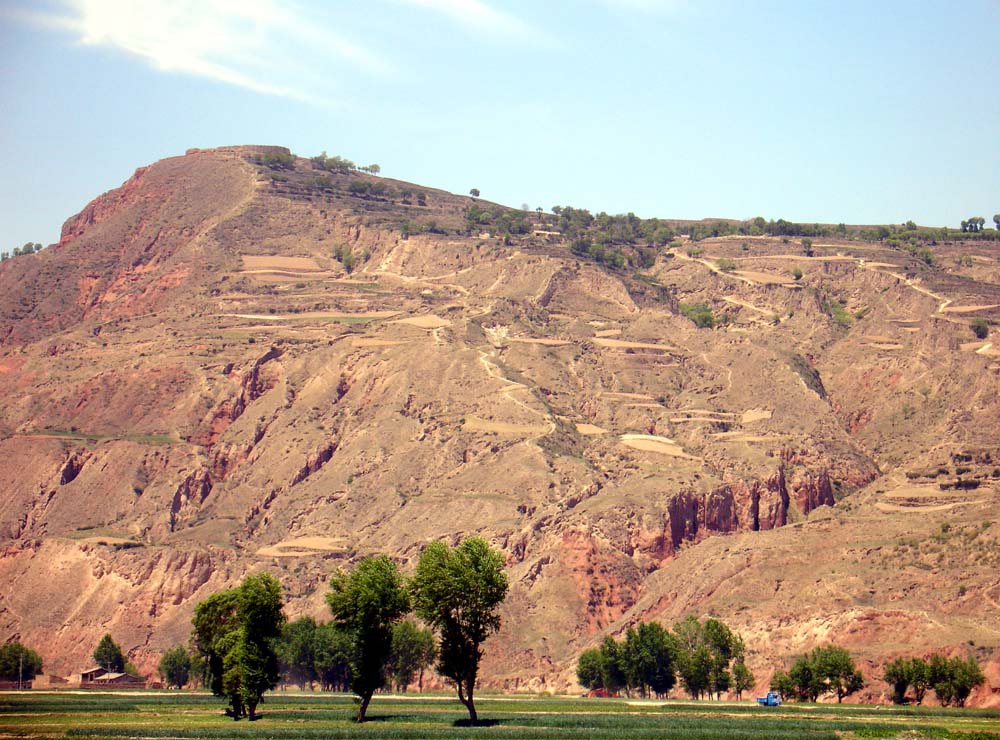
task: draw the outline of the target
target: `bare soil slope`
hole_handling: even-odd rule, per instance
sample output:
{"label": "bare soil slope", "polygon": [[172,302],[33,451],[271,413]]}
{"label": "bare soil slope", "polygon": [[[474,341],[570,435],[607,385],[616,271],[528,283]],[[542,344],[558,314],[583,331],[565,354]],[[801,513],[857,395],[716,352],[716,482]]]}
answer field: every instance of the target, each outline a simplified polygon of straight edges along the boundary
{"label": "bare soil slope", "polygon": [[[890,657],[936,650],[971,651],[988,662],[1000,653],[1000,524],[994,524],[1000,487],[1000,352],[968,331],[971,317],[1000,317],[996,247],[943,246],[935,269],[883,244],[816,243],[813,258],[779,239],[707,239],[695,259],[683,247],[662,250],[651,269],[633,273],[581,261],[551,234],[506,241],[463,231],[468,198],[359,174],[327,174],[301,158],[278,174],[252,161],[278,149],[234,146],[154,163],[68,221],[59,245],[0,264],[0,374],[7,389],[0,413],[0,632],[39,647],[56,673],[79,669],[102,634],[110,630],[138,665],[151,672],[162,649],[186,640],[195,603],[253,570],[272,570],[286,587],[290,614],[325,616],[322,596],[331,570],[372,552],[387,552],[410,564],[429,539],[484,535],[506,553],[512,585],[501,638],[490,643],[482,679],[497,688],[566,689],[579,651],[640,619],[718,614],[746,634],[761,679],[787,657],[823,641],[836,640],[862,657],[870,676]],[[716,330],[700,329],[679,313],[679,304],[703,301],[729,321]],[[355,182],[387,183],[391,195],[363,192]],[[833,320],[831,300],[850,316],[846,327]],[[716,268],[723,257],[738,264],[732,272]],[[987,686],[975,700],[997,702]]]}

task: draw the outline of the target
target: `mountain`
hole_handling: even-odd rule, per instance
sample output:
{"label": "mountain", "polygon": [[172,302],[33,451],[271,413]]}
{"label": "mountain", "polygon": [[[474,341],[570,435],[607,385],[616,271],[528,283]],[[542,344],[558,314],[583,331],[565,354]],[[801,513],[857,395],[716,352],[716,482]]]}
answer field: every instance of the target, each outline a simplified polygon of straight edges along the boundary
{"label": "mountain", "polygon": [[[561,216],[524,212],[350,169],[337,158],[300,159],[279,147],[231,147],[190,152],[146,167],[66,222],[58,245],[0,262],[0,488],[0,635],[36,646],[56,674],[79,670],[103,633],[110,631],[136,664],[151,673],[162,650],[187,640],[194,604],[253,570],[272,571],[286,588],[288,614],[327,617],[323,597],[331,571],[371,553],[388,552],[410,569],[427,540],[482,535],[505,552],[511,584],[500,636],[488,643],[482,682],[506,690],[571,689],[580,651],[640,620],[717,615],[745,636],[759,685],[788,658],[827,640],[849,647],[872,679],[889,658],[935,651],[972,655],[1000,671],[1000,522],[1000,349],[972,334],[972,319],[1000,319],[1000,252],[995,241],[938,243],[930,260],[891,241],[865,242],[846,231],[803,248],[798,238],[740,235],[584,249],[561,230]],[[979,705],[1000,704],[1000,684],[973,695]],[[874,680],[865,695],[876,701],[889,690]],[[687,233],[698,225],[675,221],[673,231]]]}

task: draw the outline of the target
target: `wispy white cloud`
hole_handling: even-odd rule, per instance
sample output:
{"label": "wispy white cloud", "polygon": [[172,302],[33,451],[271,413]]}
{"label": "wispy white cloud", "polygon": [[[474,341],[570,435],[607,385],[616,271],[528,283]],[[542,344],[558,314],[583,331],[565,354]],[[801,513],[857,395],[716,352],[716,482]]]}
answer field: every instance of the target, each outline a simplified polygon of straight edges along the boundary
{"label": "wispy white cloud", "polygon": [[479,0],[399,0],[404,3],[440,13],[467,27],[480,31],[537,41],[547,40],[545,34],[519,18],[496,9]]}
{"label": "wispy white cloud", "polygon": [[656,12],[671,10],[676,10],[685,4],[687,0],[595,0],[598,4],[603,5],[616,10],[627,11]]}
{"label": "wispy white cloud", "polygon": [[27,10],[16,13],[14,17],[72,33],[81,45],[112,47],[140,57],[159,70],[203,77],[258,92],[315,104],[331,104],[332,82],[337,66],[346,63],[372,74],[384,76],[393,73],[389,64],[379,56],[332,31],[287,0],[64,0],[45,11]]}

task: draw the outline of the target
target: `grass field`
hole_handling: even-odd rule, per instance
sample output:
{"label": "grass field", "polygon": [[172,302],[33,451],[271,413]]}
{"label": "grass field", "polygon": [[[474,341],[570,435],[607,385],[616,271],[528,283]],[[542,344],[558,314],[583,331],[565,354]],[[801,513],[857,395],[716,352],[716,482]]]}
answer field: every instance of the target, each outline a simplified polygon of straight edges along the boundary
{"label": "grass field", "polygon": [[0,692],[0,737],[51,738],[284,738],[389,738],[407,740],[446,738],[538,738],[560,740],[571,738],[762,738],[906,738],[946,738],[956,740],[1000,740],[1000,711],[794,704],[768,709],[747,703],[626,701],[605,699],[484,697],[476,702],[482,726],[466,727],[467,715],[453,698],[441,696],[375,696],[369,709],[369,723],[353,724],[353,697],[318,693],[279,693],[267,695],[257,722],[234,722],[223,715],[221,700],[202,693],[154,692]]}

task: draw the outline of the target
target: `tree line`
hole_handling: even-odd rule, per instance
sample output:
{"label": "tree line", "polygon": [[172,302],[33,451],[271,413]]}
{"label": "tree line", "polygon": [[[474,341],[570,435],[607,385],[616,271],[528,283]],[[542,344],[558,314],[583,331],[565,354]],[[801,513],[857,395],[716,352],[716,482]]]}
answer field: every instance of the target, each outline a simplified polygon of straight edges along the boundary
{"label": "tree line", "polygon": [[743,639],[720,620],[709,618],[702,622],[692,615],[674,626],[672,631],[655,622],[641,623],[627,630],[621,641],[607,635],[599,647],[586,650],[580,655],[577,664],[577,678],[585,688],[607,694],[617,694],[622,691],[629,695],[665,697],[677,683],[678,677],[692,699],[716,696],[733,689],[739,698],[755,685],[755,679],[745,664],[745,645]]}
{"label": "tree line", "polygon": [[[473,698],[484,641],[501,626],[498,610],[509,588],[501,554],[479,538],[467,539],[453,548],[442,542],[431,542],[420,556],[413,578],[404,579],[396,563],[384,555],[365,557],[349,572],[341,570],[332,576],[326,599],[333,620],[323,624],[307,618],[288,623],[283,613],[280,583],[266,572],[248,576],[238,587],[214,594],[194,608],[192,645],[203,666],[203,678],[214,694],[228,698],[230,716],[254,718],[264,692],[276,687],[283,673],[301,684],[316,681],[329,688],[349,689],[360,698],[357,721],[363,722],[373,694],[390,682],[398,688],[404,687],[436,660],[437,672],[453,683],[473,725],[478,719]],[[165,654],[160,671],[166,674],[182,659],[176,649]],[[427,627],[402,619],[412,610]],[[170,683],[183,685],[179,671]]]}
{"label": "tree line", "polygon": [[984,682],[985,678],[980,667],[974,658],[947,657],[935,653],[928,659],[917,657],[896,659],[885,666],[883,678],[892,688],[892,701],[897,704],[906,703],[908,690],[912,688],[914,703],[921,704],[928,689],[933,690],[942,706],[964,706],[972,690]]}
{"label": "tree line", "polygon": [[0,261],[4,261],[13,257],[28,255],[40,252],[44,246],[40,243],[27,242],[21,247],[14,247],[11,252],[4,252],[0,253]]}

